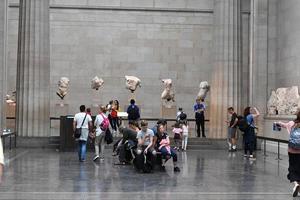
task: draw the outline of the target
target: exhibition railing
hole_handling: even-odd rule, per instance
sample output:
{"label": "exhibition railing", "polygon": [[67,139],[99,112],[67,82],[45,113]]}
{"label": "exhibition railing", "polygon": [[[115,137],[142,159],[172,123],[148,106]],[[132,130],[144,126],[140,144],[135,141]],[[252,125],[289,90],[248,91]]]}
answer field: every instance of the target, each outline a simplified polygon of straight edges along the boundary
{"label": "exhibition railing", "polygon": [[288,141],[286,140],[273,138],[261,136],[257,136],[257,139],[262,139],[264,142],[264,154],[265,158],[267,156],[266,151],[266,141],[278,142],[277,143],[277,158],[275,159],[279,160],[283,160],[280,157],[280,143],[288,144]]}

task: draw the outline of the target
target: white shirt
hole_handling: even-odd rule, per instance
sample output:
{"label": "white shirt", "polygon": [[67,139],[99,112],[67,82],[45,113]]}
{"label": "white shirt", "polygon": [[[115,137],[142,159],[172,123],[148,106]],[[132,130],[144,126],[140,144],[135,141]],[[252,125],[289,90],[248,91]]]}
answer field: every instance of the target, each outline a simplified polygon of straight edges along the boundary
{"label": "white shirt", "polygon": [[4,157],[2,144],[2,140],[0,138],[0,164],[4,165]]}
{"label": "white shirt", "polygon": [[87,129],[90,127],[88,127],[88,123],[92,121],[92,119],[90,115],[88,113],[85,120],[82,126],[81,125],[86,114],[85,112],[79,112],[81,113],[77,113],[74,118],[74,121],[76,121],[76,128],[81,128],[79,127]]}
{"label": "white shirt", "polygon": [[188,126],[183,125],[182,127],[183,133],[184,136],[188,136]]}
{"label": "white shirt", "polygon": [[104,132],[100,129],[100,125],[104,119],[103,116],[107,118],[107,116],[103,113],[97,115],[95,120],[94,125],[96,128],[96,136],[98,136],[102,133]]}

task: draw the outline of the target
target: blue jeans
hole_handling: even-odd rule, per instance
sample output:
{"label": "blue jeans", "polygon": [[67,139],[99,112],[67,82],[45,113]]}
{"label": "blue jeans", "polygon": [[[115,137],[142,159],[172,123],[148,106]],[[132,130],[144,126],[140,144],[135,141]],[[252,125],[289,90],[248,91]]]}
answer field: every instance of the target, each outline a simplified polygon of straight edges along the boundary
{"label": "blue jeans", "polygon": [[163,158],[168,160],[171,156],[173,158],[173,162],[177,162],[177,155],[174,149],[171,148],[170,153],[171,151],[171,155],[165,147],[162,147],[160,150],[161,154]]}
{"label": "blue jeans", "polygon": [[86,159],[86,146],[87,142],[82,140],[79,140],[78,143],[78,152],[79,160],[81,161]]}

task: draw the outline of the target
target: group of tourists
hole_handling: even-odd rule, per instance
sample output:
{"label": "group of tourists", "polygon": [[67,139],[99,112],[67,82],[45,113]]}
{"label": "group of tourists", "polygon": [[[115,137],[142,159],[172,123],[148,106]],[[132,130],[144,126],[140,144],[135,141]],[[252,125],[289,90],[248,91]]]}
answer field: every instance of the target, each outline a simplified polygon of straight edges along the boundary
{"label": "group of tourists", "polygon": [[[138,106],[135,105],[135,101],[131,100],[127,110],[128,116],[128,126],[124,127],[117,123],[118,121],[117,115],[113,114],[114,110],[118,110],[118,104],[111,102],[106,106],[100,106],[99,111],[95,118],[94,123],[89,110],[83,105],[80,106],[80,113],[75,114],[73,124],[74,133],[80,128],[80,136],[78,136],[78,157],[80,162],[86,162],[86,156],[87,140],[92,139],[94,144],[95,154],[92,161],[104,161],[104,153],[105,145],[109,142],[106,140],[108,132],[114,132],[116,127],[118,127],[118,131],[122,138],[114,144],[113,155],[119,157],[120,164],[127,164],[134,160],[137,168],[142,170],[145,160],[149,161],[150,171],[153,169],[156,164],[157,158],[157,152],[159,152],[161,161],[159,164],[161,169],[165,170],[165,164],[171,157],[173,160],[175,173],[180,171],[176,164],[177,160],[177,155],[175,150],[170,145],[170,139],[166,131],[167,120],[159,120],[155,126],[152,129],[148,128],[148,122],[144,120],[140,121],[140,115]],[[186,149],[186,143],[183,143],[183,149]],[[184,134],[188,134],[184,128]],[[132,150],[134,147],[134,153]]]}
{"label": "group of tourists", "polygon": [[[174,171],[179,173],[180,169],[177,165],[177,151],[186,151],[188,136],[188,127],[187,116],[180,107],[176,117],[176,122],[173,126],[172,132],[175,145],[173,149],[170,144],[170,138],[166,130],[167,121],[163,119],[159,120],[155,126],[151,128],[146,120],[140,120],[140,112],[139,107],[135,105],[135,101],[132,99],[127,109],[128,117],[128,127],[121,126],[118,116],[113,112],[119,110],[119,105],[117,101],[112,101],[106,106],[100,106],[99,112],[92,125],[92,119],[88,111],[84,105],[80,106],[80,112],[75,115],[74,120],[74,130],[81,127],[81,135],[78,140],[79,151],[78,151],[79,161],[84,162],[86,158],[86,144],[89,137],[91,137],[90,131],[95,127],[94,143],[95,149],[95,155],[93,159],[95,161],[104,159],[104,147],[106,143],[106,134],[107,130],[118,131],[122,138],[114,143],[113,155],[118,156],[120,164],[126,164],[133,163],[137,170],[145,172],[150,172],[154,170],[155,166],[158,166],[160,170],[165,171],[165,166],[167,161],[172,158],[173,162]],[[230,116],[230,120],[226,121],[228,125],[228,139],[229,151],[237,151],[237,130],[239,129],[243,134],[244,157],[251,160],[255,160],[254,152],[256,143],[256,119],[261,115],[256,107],[246,107],[242,115],[238,115],[235,111],[233,107],[229,107],[227,111]],[[293,196],[297,196],[300,190],[300,147],[296,145],[291,145],[293,140],[295,144],[299,144],[300,126],[300,112],[298,112],[295,120],[285,123],[276,121],[276,125],[287,129],[290,135],[290,139],[288,151],[289,159],[289,170],[288,179],[294,183],[293,192]],[[197,99],[194,108],[197,130],[197,136],[200,137],[200,128],[202,133],[202,137],[205,137],[204,124],[205,119],[204,115],[206,108],[203,99]]]}
{"label": "group of tourists", "polygon": [[[238,116],[235,111],[233,107],[228,108],[228,112],[231,116],[230,121],[226,121],[228,124],[228,142],[230,151],[236,151],[236,147],[237,129],[239,128],[243,134],[244,156],[252,160],[256,160],[253,154],[255,148],[256,140],[256,131],[255,120],[261,115],[256,107],[246,107],[244,110],[243,116]],[[296,114],[296,119],[285,123],[283,122],[275,122],[274,125],[275,126],[286,128],[289,135],[288,149],[289,163],[288,173],[287,178],[294,184],[293,189],[293,197],[296,197],[300,191],[300,110]]]}
{"label": "group of tourists", "polygon": [[252,160],[256,159],[253,154],[255,149],[256,141],[256,129],[255,123],[256,119],[261,115],[256,107],[246,107],[242,116],[238,116],[233,107],[229,107],[227,110],[229,115],[230,115],[230,120],[225,122],[228,124],[228,135],[227,139],[229,148],[229,151],[237,151],[237,137],[238,139],[237,131],[238,127],[243,134],[243,135],[244,157],[248,157]]}

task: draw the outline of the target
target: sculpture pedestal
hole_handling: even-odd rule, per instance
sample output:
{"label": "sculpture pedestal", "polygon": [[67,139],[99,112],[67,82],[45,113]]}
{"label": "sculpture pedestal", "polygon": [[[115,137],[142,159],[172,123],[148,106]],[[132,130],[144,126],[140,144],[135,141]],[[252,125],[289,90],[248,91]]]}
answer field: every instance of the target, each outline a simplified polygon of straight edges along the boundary
{"label": "sculpture pedestal", "polygon": [[161,108],[161,116],[162,118],[175,119],[176,117],[177,109],[176,105],[172,105],[171,107],[165,107],[162,103]]}
{"label": "sculpture pedestal", "polygon": [[6,123],[6,128],[11,130],[15,130],[16,122],[16,104],[6,104],[6,118],[7,116]]}
{"label": "sculpture pedestal", "polygon": [[[54,109],[54,116],[57,117],[65,116],[69,114],[69,105],[62,102],[60,103],[56,103]],[[50,135],[53,136],[59,136],[60,122],[59,120],[51,120],[50,125],[51,125],[50,130]]]}
{"label": "sculpture pedestal", "polygon": [[68,104],[64,104],[63,102],[59,103],[56,103],[55,105],[54,116],[57,117],[64,116],[68,115],[69,111],[69,106]]}
{"label": "sculpture pedestal", "polygon": [[90,107],[91,109],[92,116],[95,116],[99,113],[100,105],[96,103],[93,104],[92,103]]}

